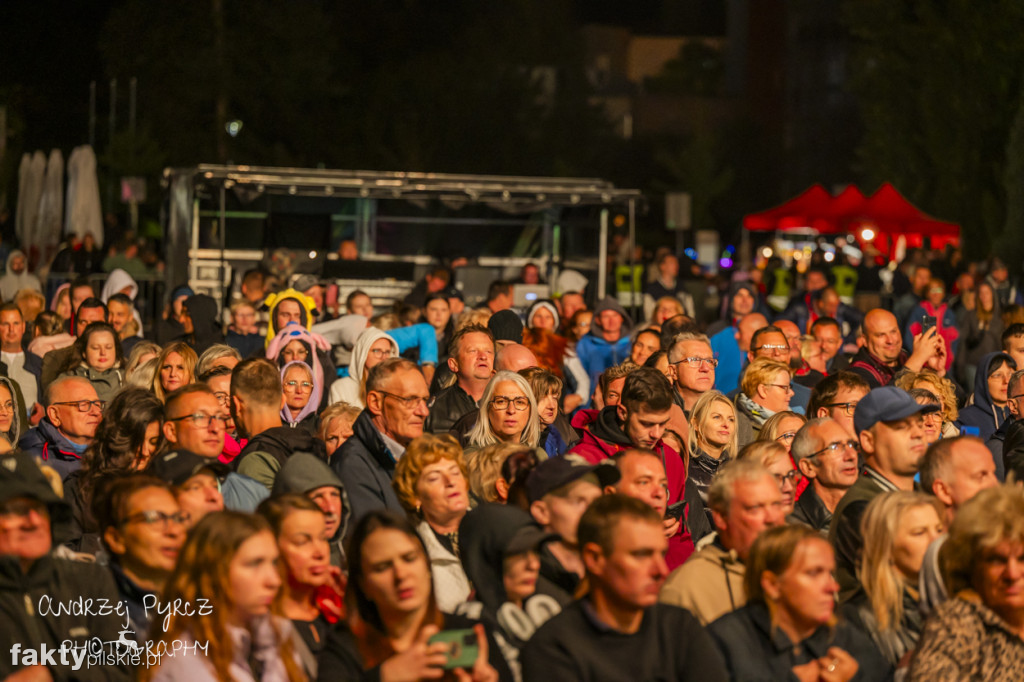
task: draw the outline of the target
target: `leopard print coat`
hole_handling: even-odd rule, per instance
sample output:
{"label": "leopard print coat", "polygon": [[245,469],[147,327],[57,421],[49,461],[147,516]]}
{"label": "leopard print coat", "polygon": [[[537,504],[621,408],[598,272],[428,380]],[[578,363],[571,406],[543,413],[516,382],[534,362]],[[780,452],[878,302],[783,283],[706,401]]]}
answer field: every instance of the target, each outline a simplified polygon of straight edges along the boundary
{"label": "leopard print coat", "polygon": [[977,594],[970,591],[964,591],[939,606],[926,623],[907,678],[911,682],[1018,681],[1024,679],[1024,640],[1017,636],[998,615],[982,604]]}

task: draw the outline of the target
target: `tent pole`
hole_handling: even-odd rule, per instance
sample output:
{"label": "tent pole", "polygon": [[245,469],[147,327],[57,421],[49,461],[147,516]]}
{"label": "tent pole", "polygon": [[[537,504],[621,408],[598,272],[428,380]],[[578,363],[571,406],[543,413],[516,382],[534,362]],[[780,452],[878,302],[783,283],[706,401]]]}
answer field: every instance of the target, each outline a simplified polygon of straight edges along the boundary
{"label": "tent pole", "polygon": [[606,296],[606,291],[608,232],[608,220],[609,212],[607,208],[602,208],[600,214],[599,251],[598,274],[597,298],[598,302]]}

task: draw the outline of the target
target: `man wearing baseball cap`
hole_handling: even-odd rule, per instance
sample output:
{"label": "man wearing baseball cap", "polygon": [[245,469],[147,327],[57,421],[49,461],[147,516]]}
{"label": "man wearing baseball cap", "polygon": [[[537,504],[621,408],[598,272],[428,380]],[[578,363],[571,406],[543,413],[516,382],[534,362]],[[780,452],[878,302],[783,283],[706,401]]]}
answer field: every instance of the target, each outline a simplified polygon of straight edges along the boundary
{"label": "man wearing baseball cap", "polygon": [[858,403],[854,416],[854,423],[865,465],[858,480],[841,499],[834,512],[829,531],[829,540],[836,551],[836,576],[841,588],[840,602],[847,600],[857,589],[856,567],[859,563],[863,540],[860,530],[861,516],[872,499],[884,492],[900,490],[910,491],[915,489],[915,479],[928,445],[924,438],[923,415],[940,409],[934,404],[919,404],[904,391],[893,386],[885,386],[871,391]]}
{"label": "man wearing baseball cap", "polygon": [[223,510],[225,506],[221,490],[222,481],[230,471],[229,467],[214,459],[204,457],[185,449],[167,451],[154,459],[147,468],[147,472],[172,486],[172,490],[182,511],[189,515],[189,527],[194,526],[202,517],[211,512]]}
{"label": "man wearing baseball cap", "polygon": [[525,483],[526,494],[530,505],[529,510],[535,521],[548,533],[556,534],[558,538],[544,544],[540,552],[541,566],[540,575],[562,591],[561,597],[570,600],[585,572],[579,553],[576,532],[580,519],[590,503],[601,496],[605,486],[616,485],[622,474],[611,464],[590,465],[581,457],[568,454],[543,461],[530,473]]}

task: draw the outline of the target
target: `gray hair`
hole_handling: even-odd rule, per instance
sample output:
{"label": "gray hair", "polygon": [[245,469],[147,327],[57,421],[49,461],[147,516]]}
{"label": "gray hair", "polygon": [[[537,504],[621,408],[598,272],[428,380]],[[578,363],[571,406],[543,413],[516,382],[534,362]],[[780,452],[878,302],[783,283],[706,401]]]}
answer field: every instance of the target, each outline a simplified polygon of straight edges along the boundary
{"label": "gray hair", "polygon": [[241,363],[242,357],[238,350],[226,344],[214,344],[207,348],[198,359],[195,369],[194,375],[198,377],[206,373],[213,365],[217,361],[225,357],[233,357]]}
{"label": "gray hair", "polygon": [[530,415],[521,437],[521,442],[531,447],[537,447],[541,431],[536,400],[532,390],[526,379],[517,373],[505,370],[495,372],[488,384],[480,400],[479,414],[477,422],[467,435],[469,446],[482,448],[501,441],[492,429],[489,419],[488,411],[498,383],[508,381],[516,384],[530,402]]}
{"label": "gray hair", "polygon": [[670,363],[678,362],[680,360],[677,349],[682,342],[691,341],[697,341],[711,346],[708,336],[704,334],[696,332],[681,332],[674,337],[668,354]]}
{"label": "gray hair", "polygon": [[737,482],[757,482],[766,477],[772,477],[771,473],[758,460],[752,459],[732,460],[724,464],[719,468],[708,489],[708,507],[725,517],[729,517],[729,510],[735,495],[735,487]]}
{"label": "gray hair", "polygon": [[810,456],[821,448],[818,436],[814,431],[817,427],[831,421],[835,421],[830,417],[819,417],[807,421],[797,432],[791,445],[791,453],[796,463]]}

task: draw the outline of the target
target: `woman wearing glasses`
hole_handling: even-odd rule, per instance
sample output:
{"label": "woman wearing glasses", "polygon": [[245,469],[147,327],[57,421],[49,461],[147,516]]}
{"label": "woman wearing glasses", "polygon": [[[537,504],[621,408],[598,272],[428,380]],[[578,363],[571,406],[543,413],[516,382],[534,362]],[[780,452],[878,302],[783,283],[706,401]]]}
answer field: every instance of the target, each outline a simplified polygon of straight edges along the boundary
{"label": "woman wearing glasses", "polygon": [[863,515],[862,526],[864,543],[858,572],[861,586],[840,612],[872,639],[889,664],[899,669],[907,667],[911,654],[916,648],[923,626],[923,617],[918,607],[918,579],[928,545],[945,532],[942,520],[945,509],[935,497],[917,492],[895,491],[882,494],[870,502]]}
{"label": "woman wearing glasses", "polygon": [[756,439],[766,421],[776,413],[789,410],[790,402],[794,392],[792,386],[792,371],[786,364],[767,358],[758,357],[745,370],[740,385],[741,391],[736,397],[736,406],[738,429],[738,441],[741,448]]}
{"label": "woman wearing glasses", "polygon": [[390,357],[396,357],[400,354],[398,344],[390,335],[374,327],[368,327],[357,339],[352,350],[348,376],[335,381],[330,390],[330,404],[343,402],[361,409],[365,407],[366,380],[371,369]]}
{"label": "woman wearing glasses", "polygon": [[461,449],[453,436],[428,434],[413,440],[396,466],[392,483],[399,501],[407,512],[426,548],[438,607],[443,611],[450,612],[469,598],[471,588],[459,557],[459,525],[469,509],[469,492],[468,473]]}
{"label": "woman wearing glasses", "polygon": [[489,381],[480,400],[480,413],[476,424],[466,435],[466,451],[479,449],[498,442],[522,443],[537,448],[541,431],[536,401],[527,379],[511,371],[499,371]]}
{"label": "woman wearing glasses", "polygon": [[[919,372],[905,370],[897,374],[894,385],[909,392],[913,389],[922,389],[927,391],[937,399],[931,401],[941,405],[941,411],[934,416],[941,420],[941,437],[950,438],[959,435],[959,430],[954,424],[959,417],[957,388],[953,381],[930,368],[926,367]],[[966,394],[962,398],[966,402]]]}
{"label": "woman wearing glasses", "polygon": [[287,364],[281,371],[282,387],[285,403],[281,410],[282,422],[293,428],[300,427],[315,435],[319,426],[317,410],[322,394],[322,385],[308,365],[300,361],[294,361]]}
{"label": "woman wearing glasses", "polygon": [[796,434],[807,421],[806,417],[791,411],[787,410],[777,413],[765,421],[758,436],[757,441],[773,441],[781,444],[789,452]]}
{"label": "woman wearing glasses", "polygon": [[105,548],[110,556],[110,567],[117,585],[121,601],[127,605],[129,620],[127,636],[140,643],[146,642],[151,631],[151,617],[156,615],[155,609],[145,609],[144,600],[157,598],[163,591],[185,540],[189,515],[181,510],[169,486],[159,479],[148,475],[133,473],[117,478],[108,478],[98,491],[93,507]]}
{"label": "woman wearing glasses", "polygon": [[743,460],[748,459],[756,461],[766,468],[773,476],[779,485],[783,498],[784,512],[787,517],[793,512],[797,486],[802,480],[802,476],[794,465],[787,448],[780,442],[773,440],[760,440],[752,443],[743,448],[739,454],[738,459]]}

